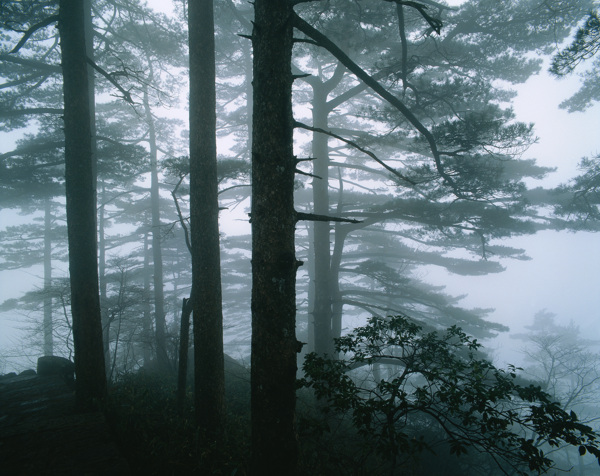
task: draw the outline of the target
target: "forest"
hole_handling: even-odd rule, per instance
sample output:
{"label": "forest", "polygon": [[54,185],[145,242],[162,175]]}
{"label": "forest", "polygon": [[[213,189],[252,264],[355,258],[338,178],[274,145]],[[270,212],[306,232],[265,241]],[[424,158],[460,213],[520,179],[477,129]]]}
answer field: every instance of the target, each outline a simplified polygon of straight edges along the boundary
{"label": "forest", "polygon": [[529,260],[527,250],[512,245],[510,239],[551,231],[590,233],[600,228],[600,156],[596,150],[579,159],[578,174],[553,187],[542,185],[554,169],[522,156],[538,141],[534,124],[519,121],[514,112],[515,88],[546,68],[557,80],[579,76],[579,89],[559,106],[570,112],[585,112],[600,99],[600,18],[598,0],[168,0],[19,0],[0,3],[0,273],[26,272],[32,279],[0,304],[0,333],[10,320],[19,324],[19,340],[0,348],[0,379],[34,367],[39,356],[60,356],[75,362],[75,397],[79,408],[104,411],[134,474],[313,475],[458,475],[600,474],[600,342],[542,308],[519,334],[511,334],[524,348],[524,365],[497,365],[485,342],[510,330],[506,323],[492,318],[492,308],[463,305],[468,288],[455,295],[425,279],[433,269],[447,276],[483,277],[504,272],[508,262]]}

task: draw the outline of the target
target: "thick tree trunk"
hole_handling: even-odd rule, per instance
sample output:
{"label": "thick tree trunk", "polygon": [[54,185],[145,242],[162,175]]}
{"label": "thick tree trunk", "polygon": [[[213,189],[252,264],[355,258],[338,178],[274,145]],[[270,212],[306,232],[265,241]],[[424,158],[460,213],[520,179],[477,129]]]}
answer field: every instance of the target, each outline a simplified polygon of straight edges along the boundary
{"label": "thick tree trunk", "polygon": [[294,180],[296,163],[293,154],[293,126],[291,93],[292,81],[291,64],[292,42],[292,2],[276,0],[256,0],[254,25],[252,37],[254,58],[253,94],[252,201],[251,217],[252,229],[252,335],[251,380],[252,472],[256,475],[276,474],[283,475],[294,474],[297,463],[297,444],[294,424],[295,414],[295,390],[297,342],[295,335],[295,285],[298,262],[295,257],[294,237],[296,220],[293,201]]}
{"label": "thick tree trunk", "polygon": [[214,18],[212,0],[191,0],[188,5],[190,60],[190,196],[192,263],[192,284],[195,380],[195,410],[197,423],[208,436],[217,434],[223,427],[224,411],[224,375],[222,303],[218,209],[218,193],[216,135],[216,116]]}
{"label": "thick tree trunk", "polygon": [[152,225],[153,280],[154,289],[155,331],[157,361],[162,370],[167,370],[170,368],[166,342],[166,320],[164,306],[164,293],[161,236],[160,201],[158,171],[158,153],[155,124],[150,107],[147,88],[144,91],[144,107],[149,136],[149,142],[151,166],[151,188],[150,193]]}
{"label": "thick tree trunk", "polygon": [[106,383],[99,296],[97,261],[95,185],[94,183],[90,101],[86,55],[83,0],[60,0],[59,21],[64,89],[65,163],[66,203],[69,250],[69,266],[71,286],[71,308],[73,319],[73,335],[75,351],[76,385],[77,402],[81,408],[92,408],[106,397]]}
{"label": "thick tree trunk", "polygon": [[44,211],[44,302],[43,329],[44,337],[43,352],[45,356],[53,356],[53,323],[52,300],[51,290],[52,272],[52,211],[51,207],[52,203],[51,199],[46,197]]}

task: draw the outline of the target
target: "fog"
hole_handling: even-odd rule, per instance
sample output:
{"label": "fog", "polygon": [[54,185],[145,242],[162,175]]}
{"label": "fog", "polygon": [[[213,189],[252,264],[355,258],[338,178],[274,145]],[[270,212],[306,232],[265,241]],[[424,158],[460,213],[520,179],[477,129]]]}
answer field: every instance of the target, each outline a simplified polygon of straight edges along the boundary
{"label": "fog", "polygon": [[[319,369],[302,368],[305,355],[335,357],[347,384],[360,385],[351,402],[339,386],[322,387],[343,393],[327,401],[342,421],[371,394],[393,403],[446,385],[466,391],[484,357],[500,368],[516,365],[515,384],[547,381],[543,390],[553,399],[570,401],[561,412],[576,408],[585,423],[597,428],[595,390],[586,390],[583,400],[569,400],[569,386],[584,368],[594,376],[577,388],[596,389],[600,380],[600,317],[597,173],[582,212],[580,191],[571,185],[589,171],[597,171],[600,149],[600,104],[592,92],[584,112],[569,112],[560,105],[581,90],[585,75],[598,77],[597,51],[561,79],[549,72],[556,54],[567,47],[597,1],[566,5],[559,15],[542,1],[536,14],[526,10],[527,1],[511,2],[507,33],[502,29],[503,7],[484,1],[423,2],[384,2],[386,8],[350,2],[339,16],[329,2],[298,2],[292,54],[290,101],[278,109],[252,75],[253,6],[240,1],[216,3],[216,116],[218,205],[221,263],[223,341],[227,364],[247,369],[252,352],[269,352],[250,345],[253,319],[280,353],[258,362],[272,362],[283,355],[291,361],[252,377],[278,379],[278,370],[292,368],[296,352],[301,384],[319,394]],[[187,299],[193,287],[189,239],[193,200],[203,196],[189,178],[191,149],[189,125],[189,85],[186,3],[153,1],[107,22],[109,8],[99,1],[90,25],[96,30],[95,116],[99,291],[103,355],[109,384],[151,368],[177,369]],[[36,358],[47,353],[74,359],[68,257],[65,187],[61,55],[57,29],[18,15],[16,9],[2,14],[0,54],[0,174],[0,289],[0,375],[35,367]],[[290,252],[298,269],[293,287],[288,277],[253,278],[251,261],[258,264],[251,240],[251,198],[262,206],[249,182],[254,175],[271,184],[274,210],[289,197],[294,209],[278,216],[283,231],[291,215],[296,226]],[[293,137],[275,170],[286,180],[258,172],[262,151],[276,148],[277,133],[254,132],[263,118],[251,111],[261,97],[271,118],[290,105]],[[386,415],[388,421],[406,421],[407,437],[443,424],[445,403],[468,399],[470,395],[439,395],[431,391],[431,416]],[[296,337],[282,323],[283,333],[271,335],[277,319],[261,319],[259,309],[282,295],[295,302]],[[406,350],[428,362],[422,333],[448,354],[434,357],[461,371],[444,373],[440,384],[419,361],[403,361]],[[354,329],[378,325],[391,334],[406,325],[403,342],[394,341],[388,354],[383,338],[354,347],[341,337],[361,341]],[[355,416],[351,428],[384,441],[391,428],[361,423]],[[547,356],[562,358],[562,373],[543,375]],[[250,308],[251,289],[258,282],[266,299]],[[272,218],[252,209],[254,231]],[[567,471],[576,452],[556,456]],[[403,466],[395,458],[382,464],[393,473]],[[282,305],[270,313],[289,324]],[[17,42],[29,27],[35,43]],[[486,418],[500,407],[493,405],[478,411]],[[403,392],[386,395],[386,380]],[[473,465],[484,475],[487,463],[474,459]],[[32,70],[14,56],[38,62]],[[462,454],[451,437],[450,453]],[[578,167],[583,158],[591,159],[587,170]],[[494,455],[492,437],[490,445],[479,450]],[[580,472],[591,460],[579,458]],[[298,351],[287,352],[288,337]],[[396,440],[392,450],[406,456]],[[284,74],[277,64],[271,75]],[[514,401],[509,392],[498,399]],[[424,475],[427,461],[419,460]]]}
{"label": "fog", "polygon": [[[593,233],[565,231],[555,232],[547,231],[532,236],[505,240],[512,246],[524,248],[532,261],[504,261],[506,270],[499,274],[469,278],[441,272],[434,269],[424,273],[424,279],[434,284],[444,285],[451,294],[466,295],[461,304],[467,307],[491,307],[495,309],[491,319],[508,326],[515,332],[521,332],[536,312],[545,309],[556,314],[559,321],[564,323],[573,322],[581,326],[586,335],[600,335],[597,324],[600,295],[594,289],[598,280],[597,271],[600,267],[600,256]],[[599,149],[597,132],[600,128],[600,107],[596,104],[585,112],[570,113],[558,107],[560,103],[577,91],[581,80],[576,76],[558,79],[547,73],[550,58],[546,58],[542,72],[528,79],[526,83],[512,86],[518,93],[512,104],[517,120],[534,124],[538,141],[527,149],[522,158],[536,158],[538,165],[557,168],[543,180],[531,182],[531,186],[553,187],[567,182],[578,173],[577,165],[582,157],[597,154]],[[41,267],[0,271],[0,302],[41,287],[43,280]],[[0,347],[6,350],[19,342],[20,316],[12,313],[1,313]],[[226,234],[249,233],[249,226],[245,221],[247,211],[241,204],[234,213],[222,213],[221,225]],[[519,361],[518,350],[504,332],[497,340],[488,344],[504,362]],[[22,215],[15,209],[6,209],[0,210],[0,227],[29,223],[33,215]],[[23,133],[2,131],[0,153],[12,151]],[[153,2],[151,7],[169,14],[173,11],[171,4],[163,2]],[[171,117],[187,120],[187,113],[184,109],[164,111]],[[219,150],[228,149],[229,143],[219,142]]]}

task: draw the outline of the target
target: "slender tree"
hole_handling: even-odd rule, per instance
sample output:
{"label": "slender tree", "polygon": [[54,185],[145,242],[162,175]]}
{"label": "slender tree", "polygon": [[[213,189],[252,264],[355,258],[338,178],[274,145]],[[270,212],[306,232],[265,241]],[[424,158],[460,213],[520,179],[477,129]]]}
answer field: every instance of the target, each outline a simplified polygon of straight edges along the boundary
{"label": "slender tree", "polygon": [[82,408],[89,408],[105,398],[106,383],[99,296],[97,259],[95,186],[94,182],[90,102],[85,35],[84,0],[61,0],[59,4],[59,25],[64,92],[65,154],[65,171],[67,219],[69,250],[69,266],[71,286],[71,307],[73,318],[73,331],[75,351],[76,383],[76,392],[78,403]]}

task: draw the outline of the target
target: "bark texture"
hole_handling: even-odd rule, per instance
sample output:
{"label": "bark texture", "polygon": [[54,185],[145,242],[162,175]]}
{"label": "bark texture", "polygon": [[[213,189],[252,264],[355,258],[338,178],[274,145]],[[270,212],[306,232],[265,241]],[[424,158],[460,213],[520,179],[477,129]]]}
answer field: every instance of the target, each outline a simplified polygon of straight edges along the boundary
{"label": "bark texture", "polygon": [[295,287],[297,264],[295,256],[294,238],[296,219],[293,203],[294,180],[296,163],[293,154],[293,124],[291,95],[292,11],[291,2],[276,0],[256,0],[253,39],[253,86],[252,199],[251,221],[252,225],[252,331],[251,382],[252,470],[254,475],[276,474],[281,475],[294,474],[297,462],[297,444],[294,424],[295,410],[295,388],[297,343],[295,335]]}
{"label": "bark texture", "polygon": [[61,46],[64,93],[65,159],[66,204],[69,250],[69,266],[71,286],[71,303],[76,374],[76,395],[79,406],[83,408],[91,408],[104,399],[106,394],[106,383],[99,296],[97,260],[95,183],[93,171],[93,159],[90,102],[90,94],[86,56],[83,0],[61,0],[59,4],[59,26]]}
{"label": "bark texture", "polygon": [[195,409],[197,422],[207,435],[216,435],[223,425],[224,413],[224,371],[220,251],[218,217],[218,193],[216,139],[216,108],[213,0],[190,0],[188,8],[190,59],[190,172],[192,264],[192,285],[195,381]]}

